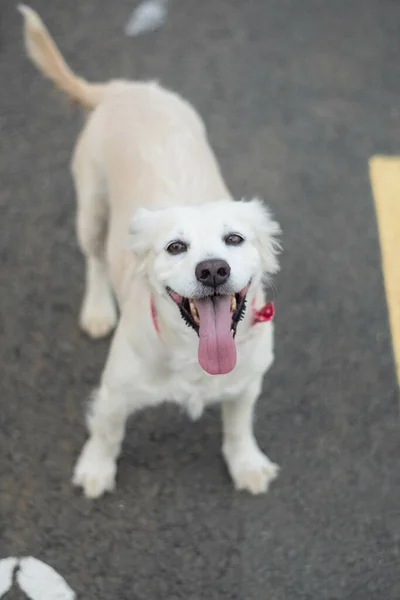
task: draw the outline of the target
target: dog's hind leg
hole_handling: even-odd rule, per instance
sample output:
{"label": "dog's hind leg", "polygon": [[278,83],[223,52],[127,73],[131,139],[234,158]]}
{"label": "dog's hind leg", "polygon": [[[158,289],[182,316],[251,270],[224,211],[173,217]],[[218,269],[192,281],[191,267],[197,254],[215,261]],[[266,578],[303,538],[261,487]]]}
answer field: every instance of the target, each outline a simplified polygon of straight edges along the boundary
{"label": "dog's hind leg", "polygon": [[72,171],[75,184],[77,200],[77,219],[76,226],[79,245],[85,257],[86,266],[85,291],[80,316],[80,327],[93,338],[98,338],[108,335],[114,328],[117,321],[117,312],[109,277],[106,256],[106,245],[108,214],[108,204],[105,186],[98,170],[91,159],[85,147],[86,143],[85,135],[90,132],[85,130],[78,142],[72,164]]}

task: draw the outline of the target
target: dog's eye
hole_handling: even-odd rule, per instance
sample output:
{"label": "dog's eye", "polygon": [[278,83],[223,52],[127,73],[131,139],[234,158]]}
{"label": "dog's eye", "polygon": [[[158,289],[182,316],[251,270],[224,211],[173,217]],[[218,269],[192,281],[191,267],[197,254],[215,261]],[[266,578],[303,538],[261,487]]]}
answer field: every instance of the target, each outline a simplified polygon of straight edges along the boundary
{"label": "dog's eye", "polygon": [[184,242],[178,240],[178,241],[171,242],[167,247],[166,250],[169,254],[173,255],[177,255],[186,252],[188,248],[188,245]]}
{"label": "dog's eye", "polygon": [[244,242],[244,238],[241,235],[237,234],[228,234],[224,239],[226,245],[234,246],[238,246]]}

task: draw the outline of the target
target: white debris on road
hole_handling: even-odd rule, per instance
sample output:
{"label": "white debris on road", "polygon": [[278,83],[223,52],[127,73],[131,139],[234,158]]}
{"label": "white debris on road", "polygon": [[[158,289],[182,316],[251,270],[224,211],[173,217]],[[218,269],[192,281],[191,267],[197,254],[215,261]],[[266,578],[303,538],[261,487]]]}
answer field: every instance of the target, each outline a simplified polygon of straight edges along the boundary
{"label": "white debris on road", "polygon": [[30,600],[76,600],[76,594],[69,586],[62,576],[57,573],[53,568],[39,560],[32,557],[16,558],[10,557],[0,561],[0,600],[13,586],[13,579],[15,574],[15,585],[21,589]]}
{"label": "white debris on road", "polygon": [[8,557],[10,558],[0,560],[0,598],[2,598],[8,591],[12,586],[13,580],[13,575],[16,568],[18,564],[18,559],[13,557]]}
{"label": "white debris on road", "polygon": [[145,0],[134,10],[125,28],[125,32],[127,36],[136,36],[144,33],[153,31],[162,26],[166,19],[168,10],[168,0]]}

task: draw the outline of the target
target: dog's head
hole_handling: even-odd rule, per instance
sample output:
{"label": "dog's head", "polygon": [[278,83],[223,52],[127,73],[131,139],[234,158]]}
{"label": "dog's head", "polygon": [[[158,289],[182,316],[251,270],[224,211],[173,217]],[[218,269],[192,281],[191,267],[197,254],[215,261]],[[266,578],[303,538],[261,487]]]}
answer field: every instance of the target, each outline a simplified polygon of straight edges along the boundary
{"label": "dog's head", "polygon": [[236,349],[234,339],[237,327],[246,310],[246,296],[250,286],[259,284],[263,277],[268,277],[278,270],[277,260],[279,227],[263,204],[258,200],[235,202],[230,199],[217,202],[193,206],[179,206],[153,211],[142,208],[136,211],[130,229],[130,247],[137,257],[139,267],[146,275],[154,293],[169,296],[184,320],[199,335],[199,363],[210,374],[221,374],[230,372],[236,364]]}

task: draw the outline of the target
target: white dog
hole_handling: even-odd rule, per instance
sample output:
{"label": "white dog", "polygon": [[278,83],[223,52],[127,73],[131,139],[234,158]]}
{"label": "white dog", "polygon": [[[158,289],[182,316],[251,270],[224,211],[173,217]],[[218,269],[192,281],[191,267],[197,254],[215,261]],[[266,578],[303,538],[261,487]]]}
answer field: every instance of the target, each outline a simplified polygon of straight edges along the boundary
{"label": "white dog", "polygon": [[71,98],[92,111],[78,141],[71,164],[77,193],[77,236],[86,261],[86,287],[80,319],[81,328],[95,339],[110,333],[117,324],[116,300],[121,314],[105,368],[88,417],[89,436],[75,468],[73,481],[92,499],[115,487],[116,465],[128,416],[140,409],[169,400],[185,406],[193,419],[200,416],[204,407],[218,400],[222,402],[223,439],[222,452],[235,486],[256,494],[265,492],[279,470],[259,449],[253,433],[253,411],[262,386],[263,376],[273,362],[273,333],[271,305],[265,306],[263,283],[278,270],[277,260],[279,227],[259,200],[234,202],[223,180],[199,115],[185,100],[153,83],[114,81],[104,84],[91,84],[71,73],[38,15],[27,6],[19,6],[24,17],[26,48],[34,64]]}

